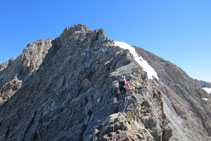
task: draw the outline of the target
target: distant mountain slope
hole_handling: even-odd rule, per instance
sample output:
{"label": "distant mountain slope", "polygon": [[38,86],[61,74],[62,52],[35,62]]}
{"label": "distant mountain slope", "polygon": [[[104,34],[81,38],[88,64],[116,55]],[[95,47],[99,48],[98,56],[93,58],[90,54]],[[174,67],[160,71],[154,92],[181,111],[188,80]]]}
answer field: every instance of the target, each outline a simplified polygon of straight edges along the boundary
{"label": "distant mountain slope", "polygon": [[209,82],[207,82],[199,80],[194,79],[194,80],[197,84],[201,86],[201,88],[205,90],[208,94],[211,94],[211,83]]}
{"label": "distant mountain slope", "polygon": [[210,82],[206,82],[201,80],[194,79],[195,82],[203,88],[205,87],[210,88],[211,88],[211,83]]}
{"label": "distant mountain slope", "polygon": [[[126,43],[117,44],[106,36],[103,29],[93,31],[84,25],[79,24],[65,29],[63,33],[58,38],[44,41],[38,41],[28,46],[18,58],[5,63],[0,66],[0,96],[3,100],[0,106],[0,140],[6,140],[11,141],[16,140],[29,141],[27,140],[64,141],[110,141],[117,140],[122,141],[126,140],[157,141],[173,141],[177,140],[186,141],[206,141],[210,140],[211,132],[211,105],[210,96],[183,71],[175,65],[156,56],[149,52],[137,47],[134,48]],[[130,86],[130,90],[125,99],[123,95],[118,93],[118,79],[125,74]],[[202,99],[207,97],[207,101]],[[148,74],[152,72],[153,76]]]}
{"label": "distant mountain slope", "polygon": [[[151,53],[140,48],[136,48],[137,52],[153,66],[157,73],[162,83],[163,91],[164,95],[164,101],[167,105],[166,114],[168,118],[171,122],[172,126],[177,126],[177,130],[173,130],[176,134],[180,132],[185,132],[184,130],[192,128],[187,135],[190,138],[198,135],[195,132],[202,134],[206,133],[209,136],[211,136],[211,105],[210,96],[205,93],[201,88],[201,86],[196,84],[194,80],[191,78],[183,71],[175,65],[158,57]],[[206,102],[203,98],[209,98]],[[172,110],[168,113],[169,108]]]}

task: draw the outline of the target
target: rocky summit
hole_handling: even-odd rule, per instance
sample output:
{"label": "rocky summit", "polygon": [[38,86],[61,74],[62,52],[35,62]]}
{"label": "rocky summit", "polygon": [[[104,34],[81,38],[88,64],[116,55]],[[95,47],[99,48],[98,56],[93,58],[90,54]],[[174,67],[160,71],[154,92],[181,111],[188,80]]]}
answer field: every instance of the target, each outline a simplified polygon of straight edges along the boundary
{"label": "rocky summit", "polygon": [[[28,44],[21,55],[8,61],[0,65],[0,140],[3,141],[109,141],[211,141],[211,95],[208,95],[195,80],[189,77],[185,72],[175,65],[143,49],[120,42],[116,42],[108,38],[105,34],[103,29],[93,31],[84,25],[79,24],[65,29],[63,33],[57,39],[41,40]],[[118,90],[118,81],[123,74],[129,83],[130,88],[125,98]]]}

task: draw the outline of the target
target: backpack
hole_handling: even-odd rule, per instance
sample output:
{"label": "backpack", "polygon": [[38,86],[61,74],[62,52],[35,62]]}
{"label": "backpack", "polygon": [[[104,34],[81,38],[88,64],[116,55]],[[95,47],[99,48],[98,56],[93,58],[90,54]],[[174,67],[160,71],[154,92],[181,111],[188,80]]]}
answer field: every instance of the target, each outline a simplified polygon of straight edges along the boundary
{"label": "backpack", "polygon": [[119,85],[122,86],[126,85],[125,84],[125,80],[121,78],[119,81]]}

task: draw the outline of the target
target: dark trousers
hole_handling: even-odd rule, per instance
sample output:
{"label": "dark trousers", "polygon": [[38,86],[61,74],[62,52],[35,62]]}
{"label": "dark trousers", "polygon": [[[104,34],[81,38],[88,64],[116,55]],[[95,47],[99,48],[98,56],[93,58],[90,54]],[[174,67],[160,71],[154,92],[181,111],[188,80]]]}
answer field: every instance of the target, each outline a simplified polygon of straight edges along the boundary
{"label": "dark trousers", "polygon": [[123,105],[125,102],[126,92],[126,88],[122,87],[119,87],[121,97],[123,98]]}

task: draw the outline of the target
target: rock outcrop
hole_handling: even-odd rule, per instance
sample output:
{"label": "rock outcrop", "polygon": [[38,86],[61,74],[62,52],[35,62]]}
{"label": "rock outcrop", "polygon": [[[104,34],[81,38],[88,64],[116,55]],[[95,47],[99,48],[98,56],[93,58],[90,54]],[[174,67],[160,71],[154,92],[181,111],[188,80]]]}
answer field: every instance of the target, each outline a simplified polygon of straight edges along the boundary
{"label": "rock outcrop", "polygon": [[[0,66],[0,97],[4,100],[0,106],[0,140],[23,140],[75,141],[79,140],[93,141],[102,140],[106,141],[111,140],[125,140],[134,141],[138,140],[149,141],[187,140],[188,141],[209,140],[211,135],[210,103],[210,99],[205,103],[201,98],[207,94],[190,78],[180,69],[174,65],[140,48],[136,48],[137,53],[145,59],[155,70],[158,74],[159,79],[149,79],[146,72],[137,62],[129,50],[122,49],[106,36],[103,29],[96,30],[92,31],[86,26],[80,24],[69,28],[66,28],[59,38],[43,41],[39,41],[29,45],[17,59],[13,59],[5,63]],[[130,93],[126,96],[125,103],[123,96],[118,94],[118,78],[124,74],[126,76],[131,88]]]}

